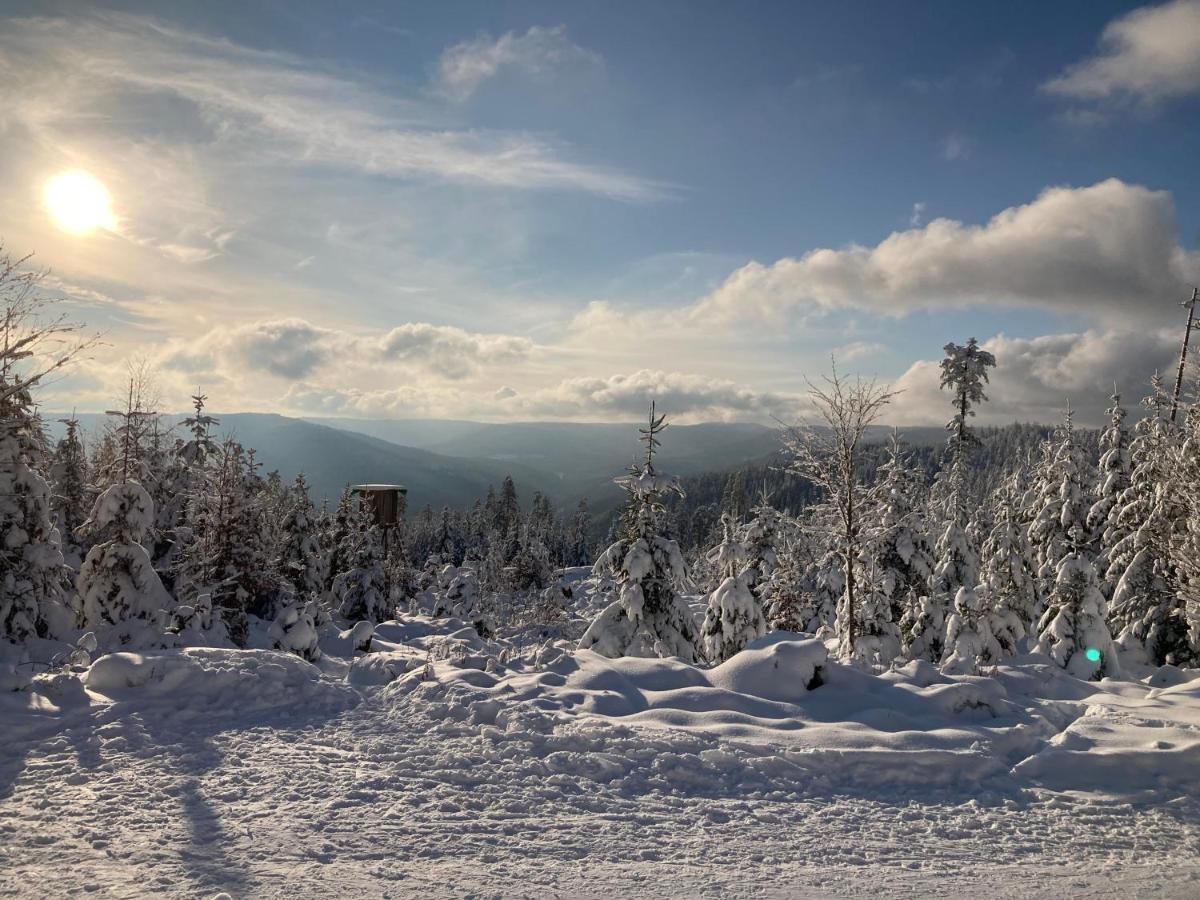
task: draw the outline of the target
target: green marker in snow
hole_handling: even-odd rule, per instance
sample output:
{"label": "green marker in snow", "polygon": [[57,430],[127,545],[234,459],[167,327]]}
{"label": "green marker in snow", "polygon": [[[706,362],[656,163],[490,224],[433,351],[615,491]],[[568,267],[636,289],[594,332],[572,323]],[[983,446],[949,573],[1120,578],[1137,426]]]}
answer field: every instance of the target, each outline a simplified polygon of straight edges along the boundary
{"label": "green marker in snow", "polygon": [[1092,662],[1099,662],[1101,658],[1101,652],[1095,648],[1087,648],[1085,655],[1088,660]]}

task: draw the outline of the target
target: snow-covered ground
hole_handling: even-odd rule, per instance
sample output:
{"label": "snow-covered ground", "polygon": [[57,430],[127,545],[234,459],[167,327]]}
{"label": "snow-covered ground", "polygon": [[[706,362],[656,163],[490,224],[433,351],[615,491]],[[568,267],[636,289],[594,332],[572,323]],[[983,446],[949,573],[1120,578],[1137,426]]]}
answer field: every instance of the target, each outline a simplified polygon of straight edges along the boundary
{"label": "snow-covered ground", "polygon": [[372,653],[352,659],[351,639],[326,628],[319,665],[277,651],[192,648],[100,657],[88,670],[39,677],[31,689],[0,695],[0,893],[42,897],[94,892],[117,896],[635,896],[1200,896],[1200,682],[1199,673],[1163,669],[1146,681],[1079,682],[1035,655],[981,678],[947,678],[923,663],[877,675],[830,663],[820,642],[793,634],[772,634],[722,666],[706,671],[671,660],[611,659],[548,645],[514,654],[451,621],[414,617],[378,626]]}

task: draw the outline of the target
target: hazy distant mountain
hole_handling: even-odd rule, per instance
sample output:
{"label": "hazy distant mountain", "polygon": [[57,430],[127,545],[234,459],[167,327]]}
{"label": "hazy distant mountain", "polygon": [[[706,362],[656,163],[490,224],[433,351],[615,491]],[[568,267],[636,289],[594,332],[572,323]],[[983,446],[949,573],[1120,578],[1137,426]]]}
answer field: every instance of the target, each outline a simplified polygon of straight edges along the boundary
{"label": "hazy distant mountain", "polygon": [[[523,502],[540,490],[565,509],[586,496],[598,518],[605,516],[620,500],[620,491],[611,481],[642,456],[636,424],[538,422],[496,424],[449,420],[376,420],[329,418],[307,420],[259,413],[215,414],[220,420],[219,434],[234,434],[241,443],[256,450],[265,472],[277,469],[286,480],[302,470],[310,482],[314,499],[335,498],[347,482],[398,482],[408,486],[411,511],[425,506],[465,508],[511,473]],[[664,434],[661,456],[663,470],[680,476],[727,471],[776,458],[781,445],[778,429],[750,423],[712,423],[670,426]],[[911,444],[942,441],[942,429],[921,429],[905,434]],[[79,414],[85,432],[96,432],[105,416],[94,414]],[[57,413],[44,416],[53,435],[61,434]],[[177,423],[183,416],[164,416],[166,422]],[[882,439],[887,432],[881,428],[874,437]]]}
{"label": "hazy distant mountain", "polygon": [[[445,456],[416,448],[396,445],[376,438],[277,415],[248,413],[226,414],[214,413],[220,420],[219,434],[232,434],[247,447],[253,447],[265,473],[277,469],[286,480],[303,471],[310,484],[314,500],[335,499],[347,483],[376,482],[398,482],[409,487],[410,507],[437,506],[466,507],[485,494],[490,483],[498,486],[509,472],[528,496],[535,489],[547,490],[549,481],[541,473],[518,463],[502,464],[492,460]],[[95,433],[104,417],[100,415],[79,414],[85,432]],[[56,436],[62,432],[55,413],[46,415],[51,432]],[[163,417],[172,423],[183,417]]]}

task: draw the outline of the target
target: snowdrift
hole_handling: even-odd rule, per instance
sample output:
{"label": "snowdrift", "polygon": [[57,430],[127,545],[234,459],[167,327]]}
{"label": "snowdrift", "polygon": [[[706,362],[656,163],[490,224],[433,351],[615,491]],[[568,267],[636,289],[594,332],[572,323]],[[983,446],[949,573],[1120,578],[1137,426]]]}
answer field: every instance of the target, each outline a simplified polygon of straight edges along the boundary
{"label": "snowdrift", "polygon": [[115,653],[98,658],[85,673],[82,681],[88,692],[109,703],[130,708],[157,706],[166,707],[159,715],[184,716],[258,717],[291,713],[317,716],[335,714],[356,705],[361,697],[352,688],[292,654],[274,651],[189,648],[138,653]]}
{"label": "snowdrift", "polygon": [[324,656],[317,665],[280,651],[191,648],[104,655],[80,675],[40,676],[29,690],[8,695],[0,708],[5,723],[33,738],[89,715],[219,729],[336,717],[355,707],[431,737],[432,752],[494,765],[515,759],[545,779],[565,774],[622,786],[628,791],[805,796],[814,791],[952,791],[974,796],[1005,795],[1026,790],[1073,791],[1144,799],[1192,795],[1200,760],[1200,680],[1180,670],[1154,672],[1144,681],[1083,682],[1036,654],[1017,659],[986,677],[948,676],[923,661],[877,674],[832,661],[823,643],[807,635],[773,632],[720,666],[705,670],[674,659],[608,658],[562,644],[520,649],[485,639],[457,620],[408,617],[374,627],[366,654],[354,649],[363,637],[328,627],[321,635]]}

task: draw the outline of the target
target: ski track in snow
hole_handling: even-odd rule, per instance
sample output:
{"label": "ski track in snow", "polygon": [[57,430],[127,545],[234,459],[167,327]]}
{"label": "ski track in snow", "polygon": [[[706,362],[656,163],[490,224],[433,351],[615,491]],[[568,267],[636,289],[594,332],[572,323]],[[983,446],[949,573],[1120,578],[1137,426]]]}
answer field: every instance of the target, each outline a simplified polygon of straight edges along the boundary
{"label": "ski track in snow", "polygon": [[[0,761],[0,894],[47,897],[96,893],[108,896],[449,896],[989,896],[1194,897],[1200,895],[1200,812],[1191,758],[1130,796],[1044,787],[1069,778],[1079,754],[1123,722],[1121,741],[1143,744],[1139,727],[1170,738],[1163,750],[1195,738],[1193,718],[1155,719],[1130,690],[1061,716],[1062,731],[1013,772],[962,765],[956,780],[931,788],[920,777],[861,781],[862,766],[886,765],[876,751],[838,770],[839,759],[693,729],[563,714],[548,685],[574,681],[551,670],[508,679],[439,662],[434,683],[413,674],[364,694],[284,653],[214,651],[183,666],[132,669],[112,666],[90,680],[86,696],[78,679],[61,676],[41,695],[20,695],[30,708],[0,707],[0,722],[12,721]],[[660,681],[675,671],[665,664],[654,672]]]}

